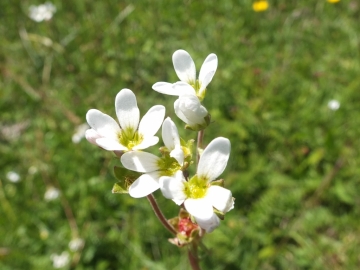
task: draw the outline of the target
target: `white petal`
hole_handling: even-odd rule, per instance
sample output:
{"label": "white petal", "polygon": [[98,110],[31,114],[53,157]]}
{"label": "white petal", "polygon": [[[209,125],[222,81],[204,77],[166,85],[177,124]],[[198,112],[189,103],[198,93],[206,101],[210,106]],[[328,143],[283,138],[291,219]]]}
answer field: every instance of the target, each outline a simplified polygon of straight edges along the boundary
{"label": "white petal", "polygon": [[201,93],[207,86],[211,81],[215,73],[217,68],[218,62],[217,56],[215,54],[211,54],[209,55],[208,55],[203,64],[200,71],[199,76],[200,88],[199,92]]}
{"label": "white petal", "polygon": [[231,147],[230,142],[227,138],[219,137],[210,142],[210,143],[205,149],[203,153],[200,158],[198,166],[197,173],[199,177],[205,179],[209,182],[216,179],[225,169],[229,158]]}
{"label": "white petal", "polygon": [[119,143],[119,142],[109,138],[98,138],[100,139],[96,139],[96,144],[102,148],[109,151],[121,151],[128,150],[128,148]]}
{"label": "white petal", "polygon": [[116,140],[118,135],[121,131],[119,126],[115,120],[111,117],[109,115],[105,114],[100,111],[95,109],[92,109],[87,112],[86,117],[87,121],[91,128],[93,128],[101,137],[105,137],[110,138],[114,140]]}
{"label": "white petal", "polygon": [[179,147],[181,146],[177,147],[173,150],[170,153],[170,157],[172,157],[176,159],[178,163],[182,166],[184,161],[184,153],[181,147]]}
{"label": "white petal", "polygon": [[[116,95],[115,103],[116,113],[121,127],[131,139],[134,133],[138,127],[140,117],[140,113],[137,104],[136,96],[131,90],[127,89],[123,89]],[[131,134],[127,133],[131,130]]]}
{"label": "white petal", "polygon": [[195,82],[196,78],[196,68],[193,60],[190,55],[190,54],[183,50],[179,50],[175,51],[172,57],[174,68],[176,73],[180,80],[192,84]]}
{"label": "white petal", "polygon": [[134,198],[139,198],[144,197],[150,194],[155,191],[159,188],[159,181],[158,183],[159,175],[156,173],[148,173],[143,175],[142,175],[130,186],[129,191],[129,195]]}
{"label": "white petal", "polygon": [[154,137],[148,137],[144,138],[142,142],[139,144],[133,147],[132,150],[140,150],[145,149],[151,146],[155,145],[159,142],[159,138],[156,136],[152,136]]}
{"label": "white petal", "polygon": [[160,178],[159,182],[162,193],[165,198],[172,199],[176,204],[181,205],[184,201],[186,198],[186,196],[184,192],[184,184],[185,182],[182,171],[178,171],[173,177],[164,176]]}
{"label": "white petal", "polygon": [[174,103],[174,109],[175,113],[182,121],[191,126],[195,125],[197,124],[193,122],[185,116],[185,115],[182,111],[180,107],[181,104],[180,99],[177,99]]}
{"label": "white petal", "polygon": [[220,225],[220,220],[217,215],[213,213],[213,215],[208,219],[203,219],[194,217],[197,223],[201,228],[205,229],[207,233],[210,233],[216,228]]}
{"label": "white petal", "polygon": [[164,119],[165,113],[165,107],[161,105],[157,105],[152,107],[151,107],[148,112],[144,115],[139,125],[139,127],[138,131],[144,138],[149,137],[153,137],[159,129]]}
{"label": "white petal", "polygon": [[202,198],[196,199],[189,198],[185,200],[184,205],[187,211],[196,218],[203,219],[207,220],[211,218],[213,214],[213,208],[210,201],[206,198]]}
{"label": "white petal", "polygon": [[96,140],[96,139],[101,138],[101,135],[93,129],[89,129],[87,130],[86,130],[85,134],[85,138],[91,143],[97,145]]}
{"label": "white petal", "polygon": [[206,196],[212,203],[213,207],[215,207],[215,208],[223,213],[225,213],[229,211],[234,208],[234,202],[231,191],[222,187],[213,185],[215,186],[210,186],[207,192]]}
{"label": "white petal", "polygon": [[186,82],[177,82],[172,85],[173,91],[179,95],[192,95],[196,96],[196,92],[194,88],[189,84]]}
{"label": "white petal", "polygon": [[158,163],[160,160],[160,158],[150,153],[145,152],[131,151],[133,152],[128,152],[122,155],[120,160],[125,168],[131,170],[139,172],[153,172],[157,170],[158,170]]}
{"label": "white petal", "polygon": [[152,87],[154,90],[160,93],[170,95],[178,96],[181,93],[178,93],[178,90],[173,88],[171,83],[163,82],[156,82]]}
{"label": "white petal", "polygon": [[169,150],[173,150],[175,147],[176,146],[180,146],[180,140],[177,128],[173,121],[172,121],[170,117],[167,117],[164,121],[162,127],[162,138],[165,145]]}
{"label": "white petal", "polygon": [[206,108],[201,105],[200,102],[196,96],[192,95],[184,95],[179,97],[179,99],[175,101],[174,106],[175,112],[178,117],[191,126],[194,125],[199,124],[197,125],[202,125],[206,124],[206,122],[204,118],[208,115]]}

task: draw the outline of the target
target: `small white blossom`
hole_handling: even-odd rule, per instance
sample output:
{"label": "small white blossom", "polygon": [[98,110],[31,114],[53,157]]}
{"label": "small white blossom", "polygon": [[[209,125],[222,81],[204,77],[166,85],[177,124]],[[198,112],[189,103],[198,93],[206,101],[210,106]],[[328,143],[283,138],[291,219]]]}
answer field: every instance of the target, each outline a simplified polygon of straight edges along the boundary
{"label": "small white blossom", "polygon": [[86,115],[87,121],[91,128],[85,132],[85,136],[88,141],[108,151],[120,151],[141,150],[157,144],[159,140],[158,136],[154,136],[159,129],[163,121],[165,114],[165,107],[161,105],[155,105],[145,114],[140,122],[140,113],[137,104],[136,98],[133,92],[128,89],[123,89],[116,95],[115,104],[116,112],[120,125],[110,116],[101,112],[101,111],[94,109],[89,110]]}
{"label": "small white blossom", "polygon": [[49,187],[46,191],[44,195],[44,199],[47,201],[51,201],[54,200],[58,198],[60,194],[60,192],[57,188],[53,187]]}
{"label": "small white blossom", "polygon": [[164,143],[169,153],[161,158],[150,153],[133,151],[132,152],[128,152],[121,156],[121,161],[124,167],[130,170],[145,173],[133,182],[129,188],[129,195],[135,198],[145,197],[159,188],[159,181],[160,177],[165,175],[171,178],[181,169],[184,161],[184,154],[180,144],[180,138],[176,127],[172,120],[168,117],[164,122],[162,128],[162,135]]}
{"label": "small white blossom", "polygon": [[75,144],[79,143],[85,136],[86,131],[89,129],[89,125],[87,123],[83,123],[76,128],[76,132],[73,134],[72,138],[72,142]]}
{"label": "small white blossom", "polygon": [[83,247],[84,243],[84,240],[80,238],[74,238],[76,239],[72,239],[69,243],[69,249],[74,252],[78,251],[79,250]]}
{"label": "small white blossom", "polygon": [[38,6],[33,6],[33,5],[29,7],[29,17],[33,20],[37,22],[46,21],[50,20],[53,16],[53,15],[56,11],[56,7],[51,3],[49,2],[47,2]]}
{"label": "small white blossom", "polygon": [[7,179],[12,182],[15,183],[19,182],[20,180],[20,175],[17,173],[13,171],[9,171],[6,175]]}
{"label": "small white blossom", "polygon": [[70,256],[68,252],[65,251],[60,254],[61,255],[54,254],[50,255],[52,256],[50,257],[53,262],[53,267],[56,268],[62,268],[66,266],[70,261]]}
{"label": "small white blossom", "polygon": [[[158,92],[165,94],[179,96],[185,94],[195,94],[201,101],[205,96],[206,88],[211,81],[215,73],[217,68],[218,62],[217,56],[213,53],[208,55],[203,64],[200,70],[198,80],[196,77],[196,69],[195,64],[189,53],[184,50],[178,50],[174,52],[172,59],[175,71],[177,75],[181,82],[178,82],[173,85],[173,84],[165,82],[158,82],[153,85],[153,89]],[[189,93],[189,88],[186,86],[191,86],[192,90],[191,89]]]}
{"label": "small white blossom", "polygon": [[231,191],[220,186],[210,184],[225,170],[230,153],[230,143],[228,139],[220,137],[213,140],[206,148],[200,158],[197,170],[197,174],[187,181],[185,179],[182,173],[177,173],[175,177],[164,176],[159,179],[160,187],[162,192],[165,197],[172,200],[179,205],[184,204],[186,209],[195,219],[200,226],[208,232],[212,231],[218,226],[220,221],[214,212],[214,208],[224,214],[234,208],[234,200]]}
{"label": "small white blossom", "polygon": [[174,105],[174,109],[176,114],[180,119],[186,123],[188,128],[195,130],[200,130],[208,126],[210,120],[208,112],[204,106],[202,106],[200,102],[196,96],[192,95],[182,95],[175,101]]}
{"label": "small white blossom", "polygon": [[328,108],[331,110],[335,111],[339,109],[340,107],[340,102],[336,100],[330,100],[328,103]]}

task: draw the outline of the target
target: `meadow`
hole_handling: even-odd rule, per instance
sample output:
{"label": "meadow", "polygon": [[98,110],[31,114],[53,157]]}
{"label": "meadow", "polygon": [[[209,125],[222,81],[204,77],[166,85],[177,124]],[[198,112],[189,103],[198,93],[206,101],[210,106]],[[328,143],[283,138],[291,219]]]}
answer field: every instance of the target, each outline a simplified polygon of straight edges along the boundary
{"label": "meadow", "polygon": [[[162,95],[152,90],[152,85],[159,81],[176,82],[177,78],[171,60],[174,51],[184,49],[192,55],[198,69],[208,54],[215,53],[219,60],[218,69],[208,89],[204,104],[211,114],[213,122],[205,131],[204,144],[219,136],[228,138],[232,145],[229,163],[221,177],[236,199],[235,206],[216,230],[205,237],[201,255],[201,268],[214,270],[229,269],[359,269],[360,262],[360,95],[360,2],[352,0],[331,3],[325,0],[311,1],[270,0],[268,9],[262,12],[254,12],[251,0],[200,1],[192,0],[81,1],[53,0],[56,11],[50,20],[38,22],[29,18],[29,7],[44,2],[15,0],[0,2],[0,268],[5,270],[40,269],[126,269],[189,270],[186,250],[170,244],[167,239],[172,236],[158,222],[146,198],[138,199],[110,192],[115,182],[113,167],[121,163],[113,153],[99,149],[80,136],[87,110],[95,108],[115,117],[114,99],[119,90],[127,87],[135,92],[142,116],[152,105],[162,104],[186,139],[196,138],[196,134],[185,130],[173,110],[174,97]],[[168,218],[178,215],[176,205],[156,191],[155,196]],[[157,145],[150,150],[157,154]]]}

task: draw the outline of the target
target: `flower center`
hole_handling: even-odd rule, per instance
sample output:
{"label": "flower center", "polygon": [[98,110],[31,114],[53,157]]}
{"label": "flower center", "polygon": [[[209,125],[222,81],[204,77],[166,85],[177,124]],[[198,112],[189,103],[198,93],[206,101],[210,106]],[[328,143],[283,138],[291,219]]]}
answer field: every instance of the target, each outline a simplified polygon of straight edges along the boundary
{"label": "flower center", "polygon": [[196,176],[198,175],[196,175],[189,180],[189,181],[184,184],[184,192],[188,198],[199,199],[199,198],[203,198],[206,194],[208,187],[207,181],[205,179],[201,179]]}
{"label": "flower center", "polygon": [[181,166],[174,157],[170,157],[169,153],[167,153],[159,160],[158,165],[159,171],[161,176],[170,176],[174,175],[177,171],[181,169]]}
{"label": "flower center", "polygon": [[137,145],[139,145],[143,140],[143,136],[136,131],[135,131],[128,129],[126,130],[121,130],[121,131],[118,135],[118,137],[119,143],[126,147],[130,150]]}
{"label": "flower center", "polygon": [[196,82],[191,82],[190,84],[194,89],[196,93],[196,95],[201,102],[204,99],[205,95],[205,90],[206,90],[205,88],[201,94],[200,92],[200,88],[201,86],[199,80],[194,81]]}

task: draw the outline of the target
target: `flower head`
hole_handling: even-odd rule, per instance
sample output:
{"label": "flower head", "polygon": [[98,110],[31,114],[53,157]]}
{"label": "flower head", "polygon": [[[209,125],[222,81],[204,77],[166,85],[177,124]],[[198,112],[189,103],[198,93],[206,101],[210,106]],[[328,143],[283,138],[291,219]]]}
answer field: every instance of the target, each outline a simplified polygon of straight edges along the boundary
{"label": "flower head", "polygon": [[87,130],[85,136],[88,141],[106,150],[113,151],[121,151],[140,150],[155,145],[159,140],[158,136],[154,136],[159,129],[165,116],[165,107],[161,105],[155,105],[145,114],[140,122],[140,113],[137,104],[136,98],[133,92],[128,89],[123,89],[116,95],[115,104],[116,112],[120,125],[110,116],[95,109],[90,109],[86,115],[87,121],[91,128],[92,129]]}
{"label": "flower head", "polygon": [[49,187],[46,191],[44,195],[44,199],[47,201],[51,201],[54,200],[58,198],[60,194],[60,192],[57,188],[53,187]]}
{"label": "flower head", "polygon": [[335,4],[336,3],[340,2],[340,0],[327,0],[327,2]]}
{"label": "flower head", "polygon": [[29,17],[33,20],[37,22],[46,21],[50,20],[55,12],[56,12],[56,7],[51,3],[47,2],[44,4],[42,4],[38,6],[33,6],[33,5],[29,7]]}
{"label": "flower head", "polygon": [[164,151],[163,157],[158,157],[150,153],[144,152],[128,152],[121,156],[121,162],[125,168],[137,172],[144,173],[138,178],[128,187],[130,196],[136,198],[145,197],[159,188],[159,178],[163,176],[173,177],[182,168],[184,160],[184,153],[180,144],[179,134],[175,125],[170,118],[166,118],[163,124],[162,131],[163,140],[167,151]]}
{"label": "flower head", "polygon": [[76,128],[76,132],[73,134],[72,138],[72,142],[75,144],[79,143],[85,136],[86,130],[90,129],[89,128],[89,125],[87,123],[83,123]]}
{"label": "flower head", "polygon": [[21,178],[20,179],[20,175],[16,172],[12,171],[10,171],[6,174],[6,178],[11,182],[15,183],[19,182]]}
{"label": "flower head", "polygon": [[259,0],[261,1],[256,1],[254,2],[252,7],[255,12],[262,12],[268,9],[269,5],[267,1],[265,0]]}
{"label": "flower head", "polygon": [[198,80],[196,77],[196,69],[195,64],[189,53],[184,50],[178,50],[174,52],[172,57],[174,68],[177,75],[181,82],[175,83],[176,87],[173,87],[172,83],[160,82],[153,84],[153,89],[158,92],[165,94],[179,96],[183,94],[189,94],[188,90],[186,85],[191,86],[192,90],[190,90],[190,93],[196,95],[201,101],[205,96],[206,88],[211,81],[215,73],[217,68],[218,62],[217,56],[213,53],[208,55],[203,64],[200,70]]}
{"label": "flower head", "polygon": [[331,110],[335,111],[339,109],[340,107],[340,102],[336,100],[330,100],[328,103],[328,108]]}
{"label": "flower head", "polygon": [[175,101],[174,106],[175,112],[178,117],[187,124],[185,128],[191,129],[196,131],[201,130],[205,128],[209,125],[210,121],[210,116],[208,112],[204,106],[202,106],[200,102],[196,96],[192,95],[182,95]]}
{"label": "flower head", "polygon": [[61,255],[56,254],[52,254],[51,257],[52,262],[53,260],[53,267],[56,268],[62,268],[66,266],[70,261],[70,256],[68,252],[65,251],[60,254]]}
{"label": "flower head", "polygon": [[162,192],[165,197],[171,199],[179,205],[184,204],[186,209],[195,219],[199,226],[209,232],[215,229],[219,224],[219,219],[214,211],[224,214],[234,208],[234,200],[230,191],[220,186],[213,184],[217,177],[225,170],[230,153],[230,143],[228,139],[220,137],[213,140],[206,148],[200,158],[196,175],[195,175],[187,181],[181,172],[177,172],[175,177],[170,177],[164,176],[160,178],[160,187]]}

